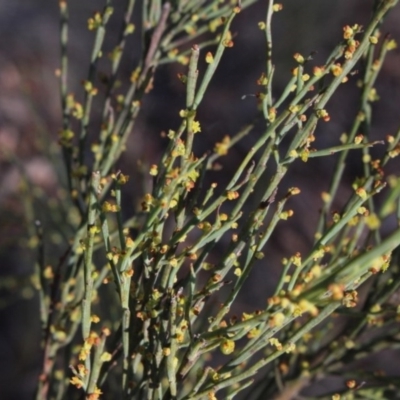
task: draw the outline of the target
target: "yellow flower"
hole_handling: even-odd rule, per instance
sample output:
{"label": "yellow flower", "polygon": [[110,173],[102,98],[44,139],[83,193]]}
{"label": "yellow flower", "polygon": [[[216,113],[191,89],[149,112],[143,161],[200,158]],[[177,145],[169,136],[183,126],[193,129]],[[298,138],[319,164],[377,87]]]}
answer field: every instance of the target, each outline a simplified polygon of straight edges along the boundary
{"label": "yellow flower", "polygon": [[289,107],[289,111],[294,114],[300,111],[301,107],[300,105],[293,105]]}
{"label": "yellow flower", "polygon": [[67,130],[62,130],[59,134],[60,142],[63,146],[70,147],[71,145],[72,140],[74,136],[75,135],[73,131],[69,129],[65,129]]}
{"label": "yellow flower", "polygon": [[110,353],[106,352],[105,352],[101,355],[100,360],[103,362],[107,362],[111,360],[112,356]]}
{"label": "yellow flower", "polygon": [[353,34],[354,36],[354,31],[351,26],[345,25],[347,26],[343,27],[343,37],[344,39],[348,39],[352,38]]}
{"label": "yellow flower", "polygon": [[281,3],[277,3],[272,6],[274,7],[272,7],[274,12],[278,12],[282,10],[283,9],[283,5]]}
{"label": "yellow flower", "polygon": [[325,67],[323,66],[315,66],[313,69],[313,75],[318,77],[322,76],[325,72]]}
{"label": "yellow flower", "polygon": [[232,35],[230,31],[228,31],[225,36],[223,42],[224,47],[230,48],[233,47],[234,44],[232,40]]}
{"label": "yellow flower", "polygon": [[100,318],[96,315],[92,315],[91,317],[91,321],[94,323],[98,323],[100,320]]}
{"label": "yellow flower", "polygon": [[378,42],[378,38],[375,36],[370,36],[369,39],[370,43],[373,44],[377,44]]}
{"label": "yellow flower", "polygon": [[294,256],[291,257],[291,260],[294,265],[298,267],[302,266],[301,265],[301,255],[298,251]]}
{"label": "yellow flower", "polygon": [[217,396],[216,398],[214,391],[211,391],[207,393],[207,396],[208,400],[217,400]]}
{"label": "yellow flower", "polygon": [[318,109],[316,113],[318,117],[322,119],[326,122],[330,120],[330,118],[328,112],[324,109]]}
{"label": "yellow flower", "polygon": [[251,329],[247,335],[247,338],[251,339],[252,338],[258,337],[261,333],[261,330],[257,328],[252,328],[254,329]]}
{"label": "yellow flower", "polygon": [[44,270],[43,272],[43,276],[47,279],[52,279],[54,278],[54,274],[51,266],[47,266]]}
{"label": "yellow flower", "polygon": [[211,64],[214,60],[213,54],[211,52],[207,52],[206,57],[205,59],[208,64]]}
{"label": "yellow flower", "polygon": [[293,158],[294,158],[298,157],[298,153],[297,151],[293,149],[293,150],[290,151],[289,156]]}
{"label": "yellow flower", "polygon": [[214,148],[214,152],[222,156],[227,154],[230,144],[230,138],[229,136],[225,136],[221,142],[216,143],[215,147]]}
{"label": "yellow flower", "polygon": [[90,394],[87,396],[87,400],[98,400],[100,396],[103,392],[96,386],[94,392]]}
{"label": "yellow flower", "polygon": [[265,74],[266,73],[262,73],[258,79],[257,80],[257,85],[262,86],[264,86],[268,84],[268,79]]}
{"label": "yellow flower", "polygon": [[359,134],[361,135],[357,135],[354,139],[354,143],[356,144],[360,144],[363,140],[364,136],[363,138],[363,135]]}
{"label": "yellow flower", "polygon": [[184,109],[186,110],[180,110],[179,112],[179,116],[182,118],[186,118],[188,114],[188,110]]}
{"label": "yellow flower", "polygon": [[304,62],[305,61],[303,56],[299,53],[295,53],[293,57],[294,57],[294,58],[298,63],[303,64]]}
{"label": "yellow flower", "polygon": [[277,110],[275,108],[271,107],[269,110],[268,115],[268,119],[270,122],[274,122],[276,118]]}
{"label": "yellow flower", "polygon": [[331,196],[330,194],[326,192],[322,192],[321,195],[321,199],[322,197],[323,202],[328,203],[330,200],[331,202]]}
{"label": "yellow flower", "polygon": [[239,193],[236,191],[229,191],[228,190],[227,195],[228,200],[233,200],[238,198],[239,197]]}
{"label": "yellow flower", "polygon": [[232,340],[228,339],[224,339],[221,343],[220,345],[220,349],[221,351],[224,355],[228,355],[232,353],[234,351],[235,347],[235,342]]}
{"label": "yellow flower", "polygon": [[294,351],[296,347],[297,346],[293,343],[288,343],[285,347],[285,351],[286,353],[290,353]]}
{"label": "yellow flower", "polygon": [[292,216],[293,216],[294,213],[293,210],[287,210],[289,211],[285,211],[281,213],[280,214],[280,219],[285,220],[286,220]]}
{"label": "yellow flower", "polygon": [[70,381],[71,384],[75,386],[79,389],[83,387],[83,381],[77,377],[75,375]]}
{"label": "yellow flower", "polygon": [[380,219],[379,218],[375,213],[373,213],[371,214],[365,218],[366,223],[370,230],[376,230],[380,227],[381,223]]}
{"label": "yellow flower", "polygon": [[335,64],[331,67],[331,71],[334,76],[339,76],[342,72],[343,70],[341,64],[337,63]]}
{"label": "yellow flower", "polygon": [[279,327],[283,325],[285,320],[285,315],[279,311],[272,316],[270,317],[268,322],[270,327]]}
{"label": "yellow flower", "polygon": [[194,134],[195,133],[201,132],[201,127],[199,121],[197,121],[193,120],[191,126],[191,128]]}
{"label": "yellow flower", "polygon": [[169,260],[169,264],[173,267],[177,267],[178,265],[178,260],[176,258],[172,258]]}
{"label": "yellow flower", "polygon": [[153,164],[150,169],[149,173],[151,174],[149,175],[156,176],[157,176],[158,172],[158,166],[154,164]]}
{"label": "yellow flower", "polygon": [[379,95],[377,93],[376,88],[371,88],[369,93],[368,94],[368,100],[372,102],[379,100]]}
{"label": "yellow flower", "polygon": [[297,187],[291,187],[290,189],[289,187],[288,193],[291,195],[296,195],[300,193],[302,191]]}
{"label": "yellow flower", "polygon": [[389,41],[386,45],[387,50],[389,51],[397,48],[397,44],[395,40],[393,39]]}
{"label": "yellow flower", "polygon": [[283,346],[282,345],[277,338],[271,338],[270,337],[269,342],[272,346],[275,346],[278,351],[282,350]]}
{"label": "yellow flower", "polygon": [[72,111],[72,115],[76,118],[80,120],[81,119],[82,119],[84,114],[83,107],[79,102],[75,102],[74,105],[74,110]]}
{"label": "yellow flower", "polygon": [[88,26],[88,30],[94,30],[100,27],[102,23],[102,18],[100,13],[98,12],[96,12],[92,18],[89,18],[87,22]]}
{"label": "yellow flower", "polygon": [[116,212],[120,211],[120,207],[107,201],[105,201],[102,206],[102,211],[106,213],[107,212]]}
{"label": "yellow flower", "polygon": [[208,25],[210,32],[215,32],[220,25],[223,24],[222,18],[217,18],[211,21],[210,21]]}
{"label": "yellow flower", "polygon": [[169,356],[171,352],[171,349],[168,347],[164,347],[162,350],[164,356]]}
{"label": "yellow flower", "polygon": [[356,194],[364,200],[368,197],[368,195],[365,189],[361,187],[356,190]]}
{"label": "yellow flower", "polygon": [[135,29],[135,25],[131,23],[127,25],[125,29],[125,35],[131,34],[133,33]]}
{"label": "yellow flower", "polygon": [[138,66],[131,74],[130,77],[130,82],[134,83],[137,82],[140,75],[141,70],[140,69]]}
{"label": "yellow flower", "polygon": [[223,213],[222,212],[219,216],[219,220],[222,221],[227,221],[228,219],[229,218],[227,214]]}

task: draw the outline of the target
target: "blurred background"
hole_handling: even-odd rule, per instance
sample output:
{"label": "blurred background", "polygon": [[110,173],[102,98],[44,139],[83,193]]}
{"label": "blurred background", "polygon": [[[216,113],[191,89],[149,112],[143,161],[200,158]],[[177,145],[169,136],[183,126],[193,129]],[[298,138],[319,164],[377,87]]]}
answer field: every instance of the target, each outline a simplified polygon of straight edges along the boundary
{"label": "blurred background", "polygon": [[[40,326],[38,311],[39,302],[30,281],[36,254],[27,250],[26,207],[20,191],[25,174],[37,189],[50,196],[58,188],[60,172],[43,152],[43,146],[56,146],[57,133],[61,126],[58,82],[53,71],[59,67],[59,29],[58,2],[51,0],[0,0],[0,383],[0,399],[5,400],[24,400],[32,397],[40,366]],[[259,1],[237,17],[232,30],[235,35],[235,46],[227,51],[198,115],[202,125],[202,134],[195,150],[199,156],[227,135],[232,135],[258,115],[255,97],[243,95],[257,93],[256,81],[265,67],[264,36],[256,24],[265,17],[266,1]],[[373,0],[294,0],[282,0],[284,10],[276,15],[273,24],[275,77],[274,92],[277,97],[291,77],[290,71],[295,65],[292,55],[297,52],[307,55],[314,52],[315,65],[322,64],[341,38],[343,25],[365,24],[370,15]],[[299,162],[282,184],[282,192],[292,186],[301,187],[302,195],[288,205],[296,212],[291,221],[278,230],[266,252],[267,257],[254,271],[242,300],[244,309],[262,306],[279,272],[280,260],[310,246],[321,203],[320,193],[327,189],[334,162],[333,158],[313,159],[305,163]],[[185,105],[185,91],[176,74],[186,72],[183,65],[165,65],[157,70],[153,89],[145,98],[138,122],[133,131],[121,164],[123,173],[132,174],[139,160],[145,164],[157,163],[166,141],[160,138],[160,132],[177,128],[179,111]],[[389,54],[376,88],[381,99],[373,108],[372,141],[394,133],[400,123],[400,53],[398,49]],[[86,78],[93,36],[87,29],[87,19],[104,6],[104,1],[94,0],[89,2],[70,0],[70,66],[69,91],[80,92],[80,81]],[[316,147],[325,147],[337,144],[341,134],[349,129],[357,109],[357,90],[354,83],[342,86],[327,107],[332,120],[319,128]],[[217,179],[224,182],[255,141],[256,129],[229,154]],[[382,28],[382,34],[389,33],[400,42],[400,6],[396,6]],[[127,78],[141,55],[140,42],[133,37],[131,44],[131,56],[127,57],[122,72]],[[344,203],[352,180],[362,166],[358,156],[347,165],[347,180],[341,189]],[[122,1],[114,5],[116,11],[110,22],[109,35],[119,27],[118,16],[126,2]],[[41,221],[43,230],[46,235],[46,211],[38,205],[34,210],[34,218]],[[131,184],[126,193],[126,204],[135,204],[138,195]],[[55,244],[54,253],[48,248],[49,257],[60,258],[60,250]],[[139,23],[139,14],[135,13],[135,22]]]}

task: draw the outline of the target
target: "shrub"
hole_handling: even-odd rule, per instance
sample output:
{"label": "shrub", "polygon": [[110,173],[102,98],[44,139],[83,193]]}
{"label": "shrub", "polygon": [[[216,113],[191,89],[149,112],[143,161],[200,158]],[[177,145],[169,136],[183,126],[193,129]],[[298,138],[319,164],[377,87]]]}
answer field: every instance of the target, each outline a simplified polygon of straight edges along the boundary
{"label": "shrub", "polygon": [[[400,130],[376,142],[369,137],[372,117],[371,104],[379,99],[374,86],[388,52],[396,47],[394,39],[380,35],[379,26],[397,0],[376,1],[368,25],[344,25],[342,39],[322,65],[316,65],[312,57],[295,53],[291,77],[283,91],[275,90],[271,20],[283,6],[270,0],[259,28],[265,39],[265,68],[257,81],[258,119],[219,141],[203,155],[196,148],[204,133],[198,111],[223,56],[236,42],[230,26],[256,1],[144,1],[141,5],[127,0],[116,45],[107,57],[104,44],[107,36],[115,33],[107,27],[113,16],[111,2],[87,20],[94,37],[88,72],[82,83],[83,99],[81,103],[68,89],[68,3],[61,0],[61,63],[58,71],[62,109],[62,128],[59,135],[60,152],[65,168],[64,190],[54,195],[51,214],[67,216],[57,227],[38,226],[35,235],[39,257],[35,269],[35,285],[40,297],[40,315],[43,332],[43,366],[38,382],[37,399],[85,398],[174,399],[232,398],[246,392],[251,399],[294,398],[298,393],[315,398],[306,389],[322,377],[339,376],[344,381],[320,394],[328,398],[385,398],[399,392],[397,380],[360,369],[345,369],[345,365],[393,346],[396,342],[398,311],[394,295],[400,283],[397,247],[400,242],[399,215],[400,184],[398,175],[385,176],[385,169],[400,152]],[[336,167],[331,171],[329,190],[321,193],[320,210],[312,244],[306,252],[294,249],[275,269],[281,275],[261,309],[244,310],[236,305],[253,269],[269,259],[265,249],[278,227],[294,215],[288,204],[302,197],[301,187],[282,188],[282,181],[290,170],[317,157],[334,157]],[[182,63],[187,73],[177,76],[186,89],[186,104],[176,111],[180,119],[178,126],[166,126],[162,141],[168,141],[157,164],[139,165],[132,181],[129,171],[121,171],[119,162],[148,93],[152,90],[155,69],[165,63]],[[323,125],[329,121],[329,102],[342,85],[358,85],[360,103],[348,133],[335,138],[335,146],[317,146],[316,137],[324,135]],[[218,164],[247,134],[256,139],[225,182],[218,177]],[[345,162],[356,154],[362,154],[362,172],[355,179],[341,209],[332,208],[345,178]],[[121,68],[130,35],[142,35],[141,56],[127,82]],[[124,190],[129,184],[141,199],[136,207],[122,201]],[[56,237],[63,252],[53,264],[46,255]],[[384,221],[395,221],[396,227],[389,233],[381,233]],[[143,13],[138,27],[131,22],[134,11]],[[144,184],[151,177],[151,189]]]}

